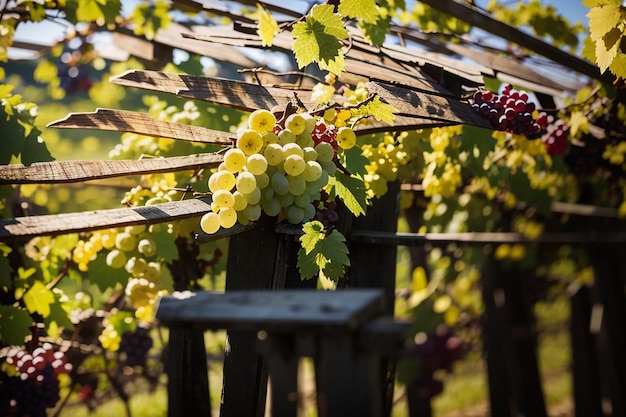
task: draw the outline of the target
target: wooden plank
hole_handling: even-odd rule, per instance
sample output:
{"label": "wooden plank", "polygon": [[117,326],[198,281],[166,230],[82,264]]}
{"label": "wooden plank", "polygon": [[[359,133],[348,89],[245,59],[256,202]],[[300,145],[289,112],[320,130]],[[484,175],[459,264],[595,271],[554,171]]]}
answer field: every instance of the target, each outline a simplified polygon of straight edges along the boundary
{"label": "wooden plank", "polygon": [[180,294],[163,297],[160,301],[156,317],[163,323],[193,323],[207,329],[265,330],[272,331],[300,331],[309,327],[330,331],[354,329],[381,311],[382,302],[381,291],[376,289],[361,289],[339,290],[331,292],[301,289],[295,290],[279,290],[235,291],[223,293],[207,292],[199,292],[194,295],[185,294],[182,298]]}
{"label": "wooden plank", "polygon": [[496,35],[502,38],[515,43],[552,60],[568,68],[597,80],[605,82],[612,82],[614,78],[610,73],[601,74],[598,67],[590,62],[577,57],[549,44],[544,41],[496,19],[467,4],[454,0],[424,0],[423,2],[436,9],[460,19],[468,23],[472,26],[479,28]]}
{"label": "wooden plank", "polygon": [[413,233],[392,233],[355,229],[350,232],[350,241],[374,244],[391,244],[407,246],[421,246],[426,244],[439,245],[446,245],[450,243],[462,243],[470,245],[481,245],[499,243],[519,243],[526,244],[547,243],[553,244],[572,243],[626,243],[626,232],[608,232],[599,234],[571,232],[553,233],[545,233],[534,239],[530,239],[519,233],[505,232],[477,232],[455,233],[427,233],[423,234]]}
{"label": "wooden plank", "polygon": [[196,170],[209,167],[217,167],[223,160],[223,155],[211,154],[197,154],[187,156],[163,158],[148,158],[137,160],[81,160],[59,161],[35,163],[28,166],[18,164],[4,165],[0,166],[0,185],[13,184],[24,184],[67,183],[133,175],[188,170]]}
{"label": "wooden plank", "polygon": [[92,231],[114,227],[142,224],[150,224],[166,222],[200,216],[210,210],[210,201],[203,199],[190,199],[181,201],[137,207],[48,215],[24,217],[0,220],[0,241],[24,240],[38,236],[43,236]]}
{"label": "wooden plank", "polygon": [[401,87],[388,84],[373,82],[368,82],[366,87],[370,93],[379,95],[384,101],[394,107],[396,114],[406,116],[414,116],[448,123],[465,124],[487,128],[491,128],[489,122],[472,109],[467,103],[463,103],[455,99],[427,94]]}
{"label": "wooden plank", "polygon": [[310,100],[310,91],[304,90],[295,90],[273,87],[265,87],[260,85],[233,80],[150,71],[131,70],[117,77],[112,78],[111,82],[122,85],[169,93],[182,97],[201,100],[246,111],[252,111],[258,109],[270,109],[277,105],[285,106],[297,95],[306,107],[312,109],[316,104]]}
{"label": "wooden plank", "polygon": [[99,108],[95,112],[79,113],[70,113],[66,118],[50,123],[46,127],[61,128],[107,130],[112,131],[129,132],[156,137],[163,137],[202,143],[229,145],[233,144],[236,136],[232,133],[209,129],[201,127],[159,120],[146,113],[122,110],[104,109]]}

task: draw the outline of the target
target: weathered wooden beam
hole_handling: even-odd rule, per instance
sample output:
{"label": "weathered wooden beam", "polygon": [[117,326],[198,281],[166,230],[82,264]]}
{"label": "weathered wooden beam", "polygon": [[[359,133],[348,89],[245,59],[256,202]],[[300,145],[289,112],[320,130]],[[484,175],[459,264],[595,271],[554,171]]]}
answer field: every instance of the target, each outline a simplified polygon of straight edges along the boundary
{"label": "weathered wooden beam", "polygon": [[436,9],[460,19],[468,23],[472,26],[479,28],[507,40],[518,44],[538,54],[548,58],[570,69],[598,80],[605,82],[612,82],[614,78],[609,72],[601,74],[599,68],[595,65],[553,46],[542,40],[494,18],[479,10],[467,4],[454,0],[422,0],[422,2]]}
{"label": "weathered wooden beam", "polygon": [[103,109],[98,109],[94,112],[82,113],[70,113],[66,118],[50,123],[46,127],[61,128],[106,130],[111,131],[129,132],[156,137],[163,137],[196,142],[225,145],[233,144],[236,136],[232,133],[208,129],[203,127],[183,124],[159,120],[146,113],[123,110]]}
{"label": "weathered wooden beam", "polygon": [[0,185],[15,184],[69,183],[124,176],[198,169],[218,166],[223,160],[223,155],[213,154],[197,154],[188,156],[161,158],[148,158],[137,160],[78,160],[43,162],[37,163],[27,166],[20,164],[13,164],[0,166]]}
{"label": "weathered wooden beam", "polygon": [[210,210],[210,201],[203,199],[189,199],[181,201],[137,207],[49,215],[22,217],[0,220],[0,241],[11,241],[24,240],[39,236],[44,236],[83,232],[141,224],[153,224],[201,216]]}
{"label": "weathered wooden beam", "polygon": [[517,243],[526,244],[542,243],[561,244],[567,243],[571,244],[578,243],[626,243],[626,233],[622,232],[592,233],[563,232],[559,233],[545,233],[534,239],[530,239],[519,233],[505,232],[477,232],[455,233],[390,233],[355,229],[350,232],[350,241],[374,244],[401,245],[406,246],[421,246],[426,244],[439,245],[446,245],[450,243],[461,243],[471,245],[500,244],[506,243],[513,244]]}
{"label": "weathered wooden beam", "polygon": [[163,92],[186,98],[201,100],[246,111],[252,111],[258,109],[269,109],[278,105],[285,106],[297,96],[306,107],[312,109],[317,105],[310,100],[310,91],[285,89],[274,87],[265,87],[261,85],[232,80],[150,71],[131,70],[117,77],[112,78],[111,82],[121,85]]}

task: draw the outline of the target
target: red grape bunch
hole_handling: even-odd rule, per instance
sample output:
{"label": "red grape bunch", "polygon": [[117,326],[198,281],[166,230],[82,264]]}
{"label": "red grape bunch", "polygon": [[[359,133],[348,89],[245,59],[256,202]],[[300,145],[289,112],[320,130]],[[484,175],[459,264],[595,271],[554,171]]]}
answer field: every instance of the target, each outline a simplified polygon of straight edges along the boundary
{"label": "red grape bunch", "polygon": [[71,372],[73,366],[66,361],[65,354],[59,351],[55,351],[51,344],[45,343],[30,353],[19,348],[13,348],[8,351],[5,360],[7,365],[3,369],[10,369],[11,372],[0,372],[0,415],[8,417],[20,417],[24,416],[37,417],[43,417],[47,416],[46,409],[54,407],[59,400],[59,375]]}
{"label": "red grape bunch", "polygon": [[516,134],[524,135],[530,138],[537,138],[541,130],[542,126],[534,119],[532,114],[536,108],[534,103],[528,102],[529,96],[527,92],[514,90],[512,86],[507,84],[500,95],[494,93],[489,91],[479,91],[474,94],[472,106],[481,116],[490,121],[494,129],[500,130]]}

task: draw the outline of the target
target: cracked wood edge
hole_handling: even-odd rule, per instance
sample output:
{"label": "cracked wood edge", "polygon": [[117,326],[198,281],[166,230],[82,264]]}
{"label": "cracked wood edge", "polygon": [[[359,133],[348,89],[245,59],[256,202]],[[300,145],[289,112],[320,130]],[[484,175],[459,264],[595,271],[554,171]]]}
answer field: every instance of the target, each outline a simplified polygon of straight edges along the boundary
{"label": "cracked wood edge", "polygon": [[223,160],[223,156],[215,154],[197,154],[187,156],[163,158],[149,158],[137,160],[78,160],[43,162],[37,163],[27,166],[20,164],[13,164],[0,166],[0,185],[14,184],[57,183],[68,183],[107,178],[163,172],[167,172],[199,169],[218,166]]}
{"label": "cracked wood edge", "polygon": [[171,138],[179,140],[224,145],[231,145],[236,137],[232,133],[209,129],[202,127],[164,121],[155,118],[146,113],[123,110],[105,109],[99,108],[95,112],[71,113],[65,118],[48,124],[47,127],[57,128],[88,129],[129,132],[150,136]]}

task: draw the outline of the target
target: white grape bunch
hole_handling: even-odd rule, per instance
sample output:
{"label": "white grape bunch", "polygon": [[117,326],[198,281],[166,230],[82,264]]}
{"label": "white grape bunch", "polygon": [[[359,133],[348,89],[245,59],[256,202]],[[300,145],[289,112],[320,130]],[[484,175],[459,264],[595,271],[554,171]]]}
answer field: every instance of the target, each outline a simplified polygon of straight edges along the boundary
{"label": "white grape bunch", "polygon": [[284,219],[293,224],[297,224],[313,219],[318,208],[313,204],[320,201],[320,191],[328,184],[328,178],[336,173],[337,152],[354,147],[358,140],[352,128],[330,124],[322,117],[303,112],[293,113],[279,120],[273,112],[265,109],[258,109],[250,114],[246,125],[238,131],[235,146],[224,153],[224,161],[208,180],[209,189],[212,194],[211,210],[200,219],[200,226],[205,233],[212,234],[223,228],[230,228],[238,222],[244,224],[257,220],[262,213]]}

